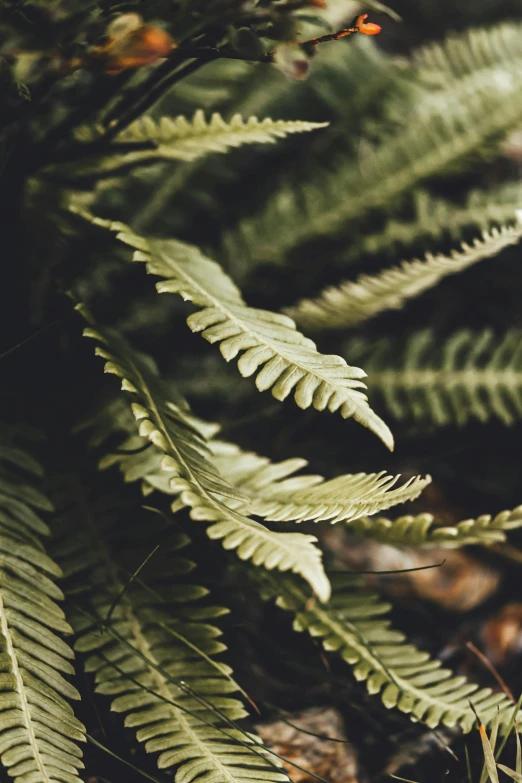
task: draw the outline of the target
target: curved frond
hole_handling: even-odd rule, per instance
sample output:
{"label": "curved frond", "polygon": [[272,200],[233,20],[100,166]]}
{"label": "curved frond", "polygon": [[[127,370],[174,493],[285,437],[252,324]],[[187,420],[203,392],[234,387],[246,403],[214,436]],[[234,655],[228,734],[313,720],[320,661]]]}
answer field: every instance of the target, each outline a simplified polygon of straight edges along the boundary
{"label": "curved frond", "polygon": [[337,286],[328,287],[316,298],[302,300],[284,311],[300,325],[317,331],[350,328],[389,309],[401,309],[406,302],[438,284],[444,277],[461,272],[481,260],[495,256],[507,247],[517,244],[522,237],[522,223],[520,219],[516,227],[505,226],[483,233],[481,239],[476,238],[472,244],[463,243],[460,250],[455,250],[448,254],[427,254],[423,260],[404,261],[394,267],[386,269],[375,275],[361,274],[356,281],[347,281]]}
{"label": "curved frond", "polygon": [[306,631],[315,638],[320,639],[326,651],[336,651],[352,667],[355,679],[366,682],[369,694],[381,694],[382,703],[388,708],[396,707],[409,715],[415,721],[422,721],[433,729],[441,724],[461,727],[465,731],[470,731],[476,719],[470,705],[471,701],[485,724],[491,723],[499,712],[501,725],[505,727],[510,723],[514,710],[512,702],[502,693],[493,694],[490,688],[480,689],[463,676],[454,676],[450,670],[442,668],[441,661],[432,659],[429,655],[404,642],[404,635],[391,629],[389,620],[382,618],[390,609],[389,605],[381,603],[377,596],[360,592],[360,580],[352,575],[340,575],[332,580],[334,591],[330,603],[325,606],[311,605],[309,598],[291,579],[283,577],[271,581],[270,591],[276,596],[279,607],[295,613],[294,628],[299,631]]}
{"label": "curved frond", "polygon": [[243,377],[255,376],[256,387],[261,391],[270,390],[276,399],[283,400],[292,394],[298,406],[303,409],[313,406],[318,410],[339,411],[343,418],[351,417],[378,435],[389,448],[393,448],[393,438],[387,426],[371,409],[363,392],[365,372],[358,368],[350,366],[340,356],[319,354],[314,342],[296,330],[295,323],[287,316],[246,306],[239,290],[219,266],[205,257],[197,248],[172,240],[166,241],[150,240],[150,252],[137,251],[134,260],[146,262],[148,271],[165,279],[157,284],[159,293],[177,293],[203,309],[187,318],[187,322],[192,331],[200,333],[210,344],[219,343],[220,350],[227,362],[237,358],[238,369]]}
{"label": "curved frond", "polygon": [[[271,143],[292,134],[307,132],[326,127],[329,123],[317,123],[301,121],[275,121],[269,118],[258,120],[256,116],[245,120],[239,115],[235,115],[228,124],[218,113],[213,113],[208,123],[203,110],[198,110],[190,121],[181,115],[175,118],[163,117],[157,122],[147,115],[138,119],[116,137],[107,162],[117,165],[141,162],[153,162],[159,160],[176,160],[189,162],[211,153],[224,153],[231,149],[248,144]],[[81,128],[77,133],[78,140],[86,143],[95,141],[99,134],[95,128]],[[150,141],[150,149],[122,153],[119,149],[120,143],[125,145]]]}
{"label": "curved frond", "polygon": [[72,632],[58,603],[64,596],[53,580],[62,575],[59,567],[44,551],[40,537],[49,535],[49,529],[37,512],[52,510],[52,505],[34,484],[34,477],[42,472],[37,462],[9,439],[2,441],[0,447],[0,660],[2,675],[2,685],[0,697],[0,761],[17,783],[79,783],[78,771],[84,767],[77,741],[85,741],[84,728],[74,715],[68,699],[80,699],[79,693],[66,677],[75,673],[72,664],[73,652],[60,636]]}
{"label": "curved frond", "polygon": [[310,583],[321,600],[327,600],[330,588],[322,564],[322,552],[313,544],[317,539],[313,536],[296,533],[279,533],[270,530],[234,508],[237,503],[246,500],[219,473],[209,458],[208,447],[201,433],[193,425],[192,418],[187,412],[170,401],[168,392],[158,375],[152,360],[133,351],[120,336],[109,330],[87,328],[85,334],[104,344],[95,351],[106,360],[105,371],[117,375],[122,381],[122,389],[134,396],[132,411],[139,425],[139,434],[152,442],[164,455],[162,467],[171,472],[170,486],[179,496],[182,503],[190,508],[192,519],[212,523],[207,529],[207,536],[221,541],[224,548],[234,550],[241,559],[250,559],[256,564],[269,569],[292,570]]}
{"label": "curved frond", "polygon": [[[250,780],[283,783],[288,780],[260,751],[256,738],[234,725],[248,714],[237,695],[241,690],[232,677],[232,669],[218,659],[227,648],[220,639],[222,633],[214,622],[229,610],[204,602],[208,589],[184,581],[194,564],[177,554],[188,543],[186,538],[177,534],[170,538],[163,560],[157,556],[146,583],[136,581],[129,587],[125,563],[141,557],[141,546],[133,553],[132,544],[143,541],[143,533],[127,529],[124,546],[120,542],[111,546],[110,535],[99,529],[100,511],[98,498],[93,503],[82,494],[81,503],[64,503],[59,522],[64,538],[56,546],[64,552],[64,571],[73,575],[68,588],[76,595],[83,594],[85,608],[76,617],[75,625],[79,636],[75,646],[77,651],[85,654],[85,670],[95,676],[97,693],[112,697],[112,711],[125,715],[125,726],[134,728],[146,751],[158,754],[159,769],[178,767],[173,779],[181,783],[237,783]],[[74,536],[69,535],[79,513],[91,515],[96,536],[87,524]],[[88,564],[79,574],[77,564],[87,559]],[[116,547],[118,560],[112,556]]]}
{"label": "curved frond", "polygon": [[[437,70],[433,67],[422,74],[425,84],[423,92],[418,92],[404,115],[405,121],[394,132],[384,131],[378,144],[368,143],[356,160],[349,158],[335,160],[330,172],[319,169],[302,187],[296,182],[285,182],[270,198],[263,213],[242,220],[237,231],[243,244],[250,248],[255,258],[267,262],[276,262],[291,249],[311,240],[340,234],[349,223],[372,209],[385,207],[392,201],[427,178],[465,165],[467,160],[490,149],[510,131],[518,127],[522,118],[522,55],[519,42],[521,26],[512,25],[473,31],[450,39],[448,43],[437,48]],[[453,68],[457,57],[472,64],[471,69],[460,73]],[[446,71],[454,71],[454,77],[449,87],[443,76]]]}
{"label": "curved frond", "polygon": [[300,409],[312,407],[318,410],[339,411],[343,418],[351,417],[375,433],[389,449],[393,449],[393,436],[385,423],[371,408],[363,391],[365,385],[361,379],[367,375],[362,369],[348,365],[340,356],[320,354],[314,342],[297,331],[294,322],[285,315],[246,306],[238,287],[218,264],[205,257],[197,247],[177,240],[154,240],[138,236],[122,224],[97,218],[79,208],[72,206],[71,210],[93,223],[117,232],[118,238],[136,249],[133,260],[145,263],[149,273],[164,279],[155,285],[159,293],[177,293],[201,309],[186,320],[192,331],[199,332],[210,344],[219,343],[220,351],[227,362],[237,358],[237,365],[242,377],[255,376],[256,387],[261,391],[271,390],[273,396],[281,401],[292,395]]}
{"label": "curved frond", "polygon": [[506,425],[511,425],[522,417],[522,331],[512,329],[499,339],[490,329],[480,331],[460,330],[443,341],[431,331],[423,330],[413,334],[406,342],[387,340],[380,341],[371,349],[365,362],[369,372],[369,383],[372,393],[383,401],[389,413],[398,419],[415,420],[441,426],[450,424],[465,425],[471,418],[484,422],[494,417],[498,418]]}
{"label": "curved frond", "polygon": [[327,481],[322,476],[309,474],[293,475],[307,465],[306,460],[295,458],[276,463],[254,453],[245,452],[232,443],[211,440],[210,445],[214,461],[220,472],[229,482],[250,499],[250,513],[269,521],[329,521],[333,523],[352,520],[417,498],[431,481],[431,477],[414,477],[397,487],[400,476],[387,475],[385,471],[374,474],[363,473],[343,475]]}
{"label": "curved frond", "polygon": [[470,545],[488,545],[505,541],[506,537],[505,532],[522,527],[522,505],[511,511],[503,511],[495,515],[485,514],[473,519],[462,520],[454,526],[437,526],[435,516],[429,513],[402,516],[392,520],[382,517],[363,517],[350,522],[350,531],[376,540],[385,544],[408,547],[433,546],[451,548],[458,548]]}

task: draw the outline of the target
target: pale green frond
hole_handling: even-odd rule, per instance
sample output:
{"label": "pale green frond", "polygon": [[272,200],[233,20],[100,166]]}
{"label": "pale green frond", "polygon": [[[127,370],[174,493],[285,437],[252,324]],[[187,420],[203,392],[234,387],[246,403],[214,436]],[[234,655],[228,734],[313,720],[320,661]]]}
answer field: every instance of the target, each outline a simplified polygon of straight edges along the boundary
{"label": "pale green frond", "polygon": [[422,330],[411,335],[406,341],[382,340],[370,349],[365,361],[369,374],[369,384],[372,394],[383,402],[390,414],[400,420],[413,420],[439,426],[451,424],[463,425],[473,418],[485,422],[492,418],[498,418],[507,426],[522,418],[522,331],[514,329],[497,338],[491,329],[479,331],[463,330],[454,333],[444,340],[430,330]]}
{"label": "pale green frond", "polygon": [[373,233],[367,233],[349,247],[344,257],[349,261],[367,255],[377,256],[384,253],[390,254],[396,252],[399,247],[406,248],[422,241],[437,240],[447,236],[455,240],[459,240],[467,227],[485,231],[495,226],[499,227],[510,222],[516,223],[515,212],[522,206],[522,185],[518,182],[509,182],[487,190],[474,190],[470,192],[464,204],[457,204],[442,198],[435,197],[423,190],[417,191],[413,194],[413,207],[414,215],[412,220],[389,219],[381,231]]}
{"label": "pale green frond", "polygon": [[438,57],[450,67],[457,51],[464,62],[472,54],[475,59],[473,72],[458,75],[448,89],[435,71],[430,81],[423,73],[426,82],[423,95],[418,93],[408,110],[404,112],[404,123],[393,132],[384,133],[379,143],[362,145],[358,159],[336,159],[330,173],[320,169],[301,186],[294,182],[285,182],[271,197],[263,212],[243,219],[237,229],[239,236],[238,243],[250,248],[254,257],[267,262],[276,262],[291,249],[312,240],[341,233],[349,223],[372,209],[383,208],[425,179],[464,165],[472,157],[491,149],[522,121],[522,56],[520,50],[521,26],[513,24],[500,62],[490,62],[498,44],[498,28],[480,30],[480,46],[475,46],[475,38],[465,35],[451,39],[450,52],[446,45],[440,46]]}
{"label": "pale green frond", "polygon": [[409,299],[416,297],[439,283],[444,277],[461,272],[479,261],[496,256],[506,248],[518,243],[522,237],[522,220],[515,227],[504,226],[500,229],[493,228],[490,232],[485,232],[471,244],[463,243],[460,250],[455,250],[448,254],[427,254],[423,260],[404,261],[394,267],[386,269],[375,275],[360,275],[356,281],[347,281],[337,286],[328,287],[316,298],[302,300],[284,311],[300,325],[317,331],[350,328],[389,309],[401,309]]}
{"label": "pale green frond", "polygon": [[381,510],[416,499],[431,481],[431,477],[416,476],[397,487],[400,476],[387,475],[385,471],[377,474],[364,473],[343,475],[328,481],[321,476],[309,474],[294,475],[308,464],[305,460],[294,458],[275,463],[254,453],[245,452],[234,444],[215,440],[210,442],[213,459],[220,472],[229,482],[250,499],[250,513],[269,521],[329,521],[333,523],[352,520],[364,515],[374,514]]}
{"label": "pale green frond", "polygon": [[[245,120],[236,113],[228,123],[217,113],[212,114],[210,121],[207,121],[203,110],[198,110],[190,121],[181,116],[175,118],[163,117],[157,122],[147,115],[138,119],[116,137],[107,161],[114,165],[163,160],[176,160],[189,162],[211,153],[225,153],[230,149],[249,144],[261,144],[274,143],[279,139],[292,134],[308,132],[325,127],[329,124],[300,121],[273,120],[269,118],[259,120],[255,116]],[[150,142],[152,148],[138,151],[119,152],[118,145],[136,142]],[[95,141],[99,134],[96,129],[87,127],[79,130],[77,134],[78,141],[87,142]]]}
{"label": "pale green frond", "polygon": [[481,545],[486,546],[505,541],[507,531],[522,527],[522,505],[511,511],[503,511],[495,515],[485,514],[473,519],[462,520],[454,526],[438,526],[434,515],[428,513],[402,516],[392,520],[382,517],[364,517],[351,521],[349,525],[350,532],[374,539],[384,544],[405,547],[433,546],[449,548],[458,548],[469,545]]}
{"label": "pale green frond", "polygon": [[[400,476],[387,475],[385,470],[378,474],[347,474],[328,481],[321,476],[311,474],[293,475],[307,465],[307,460],[295,458],[276,463],[253,452],[246,452],[234,443],[211,439],[208,444],[212,461],[221,475],[247,499],[249,514],[270,521],[300,522],[305,521],[329,521],[333,523],[352,520],[416,499],[431,481],[431,477],[415,476],[396,488]],[[107,454],[102,460],[101,467],[105,468],[117,464],[127,481],[142,481],[145,494],[154,489],[167,494],[176,494],[170,487],[172,475],[162,464],[161,453],[153,449],[135,452],[143,445],[143,440],[131,435],[120,444],[120,453]],[[195,427],[210,426],[197,420]],[[245,504],[237,501],[237,508]]]}
{"label": "pale green frond", "polygon": [[361,380],[366,374],[362,369],[348,365],[340,356],[320,354],[314,342],[297,331],[294,322],[283,314],[247,307],[237,286],[218,264],[209,259],[196,247],[180,241],[148,239],[135,234],[123,224],[99,219],[73,205],[70,209],[96,225],[118,232],[118,238],[136,249],[133,260],[145,263],[149,273],[164,278],[155,286],[160,293],[175,293],[201,309],[186,320],[192,331],[200,333],[210,344],[219,343],[220,351],[227,362],[237,358],[238,369],[243,377],[255,376],[256,387],[261,391],[271,390],[273,396],[281,401],[293,394],[296,404],[303,409],[313,406],[317,410],[339,411],[343,418],[351,417],[378,435],[388,448],[393,449],[393,436],[385,423],[371,408],[363,391],[365,385]]}
{"label": "pale green frond", "polygon": [[330,588],[322,564],[322,552],[313,544],[317,539],[313,536],[296,533],[280,533],[272,531],[233,508],[236,504],[247,499],[227,483],[210,460],[208,447],[201,433],[194,427],[192,418],[187,412],[170,401],[168,391],[162,382],[151,359],[132,350],[126,341],[114,332],[97,328],[86,328],[85,334],[104,344],[95,351],[106,360],[105,371],[121,377],[122,390],[130,393],[136,401],[132,403],[132,410],[139,427],[139,434],[152,442],[164,454],[162,467],[171,473],[170,486],[179,496],[182,503],[188,507],[194,520],[212,522],[206,532],[210,538],[220,540],[225,549],[235,550],[239,558],[269,569],[290,570],[300,575],[311,584],[321,600],[327,600]]}
{"label": "pale green frond", "polygon": [[38,515],[39,510],[52,511],[52,504],[35,485],[35,475],[42,473],[38,463],[20,447],[2,434],[0,449],[0,603],[0,666],[2,682],[0,704],[0,761],[17,783],[79,783],[79,771],[84,767],[77,741],[85,741],[84,726],[75,718],[68,699],[80,699],[78,691],[67,678],[75,673],[71,661],[74,657],[72,650],[62,639],[62,634],[71,634],[71,629],[58,603],[64,596],[53,580],[62,575],[59,567],[44,551],[40,536],[49,536],[49,527]]}
{"label": "pale green frond", "polygon": [[[64,571],[73,575],[68,587],[75,596],[82,592],[86,608],[74,618],[79,637],[74,648],[85,655],[85,671],[95,676],[96,692],[112,699],[112,711],[125,715],[125,726],[134,728],[146,751],[156,753],[159,769],[177,767],[173,779],[179,783],[233,783],[262,780],[283,783],[288,780],[260,751],[255,737],[229,725],[247,716],[243,703],[236,697],[241,690],[232,677],[232,669],[219,659],[227,649],[215,621],[229,610],[208,604],[204,599],[209,590],[197,585],[183,583],[189,562],[177,554],[187,543],[186,537],[170,538],[165,575],[156,561],[147,582],[128,585],[128,578],[120,564],[125,558],[125,547],[132,549],[132,533],[112,548],[97,496],[92,500],[82,494],[80,503],[67,501],[62,508],[57,548],[62,550]],[[79,514],[92,516],[94,530],[87,525],[71,536],[71,531]],[[79,573],[76,565],[86,559],[89,565]],[[113,548],[119,559],[113,558]]]}
{"label": "pale green frond", "polygon": [[303,409],[313,406],[318,410],[339,411],[344,419],[351,417],[377,434],[389,448],[393,448],[393,438],[387,426],[371,409],[363,392],[365,372],[358,368],[350,366],[339,356],[319,354],[314,342],[296,330],[295,323],[287,316],[246,306],[239,290],[218,265],[207,258],[196,247],[172,240],[149,240],[149,252],[138,251],[134,256],[135,260],[146,262],[148,272],[164,278],[156,287],[160,293],[176,293],[203,309],[187,318],[187,322],[192,331],[199,332],[210,343],[219,343],[220,350],[227,362],[237,358],[238,369],[243,377],[255,376],[256,387],[261,391],[270,390],[276,399],[283,400],[292,394],[298,406]]}
{"label": "pale green frond", "polygon": [[380,694],[385,707],[398,709],[409,714],[413,721],[422,721],[432,729],[441,724],[460,727],[466,732],[471,730],[476,719],[470,705],[471,700],[485,724],[490,724],[499,711],[501,727],[507,728],[513,715],[513,703],[502,693],[492,693],[490,688],[480,689],[463,676],[455,676],[450,670],[442,668],[441,661],[432,659],[428,653],[420,651],[404,641],[404,635],[390,628],[390,621],[383,618],[391,606],[379,602],[378,597],[360,591],[360,581],[353,575],[339,575],[332,579],[334,590],[330,603],[322,607],[309,601],[309,597],[295,582],[285,577],[272,578],[269,591],[275,595],[279,606],[295,614],[294,628],[299,631],[307,631],[314,639],[320,639],[326,652],[335,651],[352,667],[355,679],[366,682],[369,694]]}
{"label": "pale green frond", "polygon": [[522,45],[520,39],[520,25],[506,22],[485,28],[473,28],[460,33],[450,32],[443,43],[428,44],[415,51],[412,57],[412,63],[421,76],[429,80],[431,84],[440,86],[445,89],[449,89],[462,78],[473,75],[478,79],[482,73],[486,73],[491,70],[499,69],[498,74],[499,87],[502,87],[502,68],[510,68],[514,60],[522,60]]}

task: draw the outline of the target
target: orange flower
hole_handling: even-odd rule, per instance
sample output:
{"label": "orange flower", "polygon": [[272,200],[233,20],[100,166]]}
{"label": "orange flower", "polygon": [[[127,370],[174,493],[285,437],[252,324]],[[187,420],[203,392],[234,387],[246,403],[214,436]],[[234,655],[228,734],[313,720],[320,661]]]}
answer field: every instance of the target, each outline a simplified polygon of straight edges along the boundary
{"label": "orange flower", "polygon": [[368,14],[363,14],[359,16],[358,15],[355,25],[359,32],[368,35],[375,35],[380,33],[381,29],[380,25],[373,23],[367,23],[364,21],[368,18]]}

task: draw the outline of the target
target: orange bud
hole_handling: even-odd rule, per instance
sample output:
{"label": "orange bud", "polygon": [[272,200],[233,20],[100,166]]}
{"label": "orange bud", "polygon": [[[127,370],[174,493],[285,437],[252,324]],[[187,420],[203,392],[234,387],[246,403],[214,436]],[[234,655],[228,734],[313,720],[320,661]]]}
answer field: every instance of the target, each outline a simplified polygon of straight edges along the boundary
{"label": "orange bud", "polygon": [[110,41],[107,47],[107,59],[104,71],[109,74],[117,74],[124,70],[150,65],[159,59],[167,56],[174,47],[174,42],[168,34],[160,28],[145,25],[121,39]]}
{"label": "orange bud", "polygon": [[123,71],[150,65],[159,59],[167,56],[176,45],[167,32],[158,27],[144,24],[142,18],[137,14],[125,14],[112,21],[108,28],[108,40],[102,46],[94,47],[89,51],[89,59],[91,64],[99,64],[107,74],[117,74]]}
{"label": "orange bud", "polygon": [[368,35],[376,35],[381,32],[381,28],[378,24],[372,23],[366,23],[365,20],[368,16],[368,14],[363,14],[359,16],[358,15],[355,26],[359,32]]}

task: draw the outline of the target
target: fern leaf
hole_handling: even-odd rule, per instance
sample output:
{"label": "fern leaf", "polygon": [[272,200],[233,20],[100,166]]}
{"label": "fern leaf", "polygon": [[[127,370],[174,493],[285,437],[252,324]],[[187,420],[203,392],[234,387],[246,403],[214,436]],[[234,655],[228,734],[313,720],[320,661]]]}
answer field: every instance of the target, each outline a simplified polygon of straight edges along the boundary
{"label": "fern leaf", "polygon": [[134,395],[138,402],[132,402],[132,410],[139,425],[139,434],[149,439],[164,455],[163,468],[172,472],[169,486],[179,494],[181,502],[190,508],[193,520],[213,522],[207,529],[207,536],[221,541],[224,548],[236,550],[240,559],[252,559],[254,563],[270,569],[291,570],[299,574],[310,583],[321,600],[327,600],[329,593],[329,583],[324,574],[321,551],[314,546],[315,537],[298,533],[279,533],[272,531],[232,508],[236,503],[245,499],[221,477],[209,458],[208,448],[200,432],[194,428],[189,414],[171,402],[151,359],[133,351],[123,339],[112,331],[88,328],[84,334],[104,344],[95,351],[106,360],[105,371],[117,375],[122,381],[122,389]]}
{"label": "fern leaf", "polygon": [[315,344],[296,330],[294,322],[286,316],[246,306],[238,289],[218,265],[206,258],[195,247],[171,240],[166,242],[150,240],[150,254],[139,251],[134,256],[135,260],[146,262],[148,272],[165,278],[156,285],[159,293],[177,293],[203,309],[187,318],[187,322],[192,331],[201,332],[203,337],[211,343],[219,343],[220,351],[228,362],[242,354],[238,360],[238,369],[243,377],[256,376],[256,386],[261,391],[270,389],[276,399],[283,400],[293,393],[297,405],[304,410],[312,405],[318,410],[339,411],[343,418],[351,417],[377,434],[389,448],[393,448],[393,438],[387,426],[371,409],[363,392],[365,374],[360,368],[350,366],[338,356],[319,354]]}
{"label": "fern leaf", "polygon": [[400,420],[413,420],[440,426],[451,424],[464,425],[472,418],[484,422],[494,417],[498,418],[506,425],[511,425],[522,417],[522,331],[512,329],[498,339],[490,329],[480,331],[460,330],[442,342],[433,332],[426,330],[415,333],[405,342],[384,340],[373,347],[365,362],[370,374],[370,387],[373,394],[382,401],[391,415]]}
{"label": "fern leaf", "polygon": [[471,71],[456,74],[448,88],[438,71],[429,72],[423,96],[417,93],[409,109],[404,111],[406,122],[393,133],[384,132],[378,145],[368,144],[367,149],[357,160],[336,158],[329,174],[320,168],[302,188],[295,182],[286,182],[273,194],[263,213],[242,220],[237,230],[243,243],[251,249],[253,257],[268,262],[276,262],[293,248],[314,239],[333,236],[342,232],[347,225],[372,209],[384,207],[427,178],[464,165],[474,155],[490,149],[510,131],[518,127],[522,118],[522,60],[519,42],[520,26],[510,25],[510,34],[505,37],[503,55],[498,59],[499,29],[494,27],[462,35],[437,49],[439,70],[443,75],[457,58],[472,63]]}
{"label": "fern leaf", "polygon": [[415,516],[405,515],[393,520],[382,517],[364,517],[350,521],[350,531],[377,540],[381,543],[397,546],[417,547],[422,546],[433,546],[449,548],[458,548],[470,545],[488,545],[505,541],[507,531],[522,527],[522,505],[511,511],[503,511],[495,515],[485,514],[473,519],[462,520],[454,526],[435,526],[435,516],[426,512]]}
{"label": "fern leaf", "polygon": [[[140,118],[119,134],[112,149],[113,153],[108,160],[113,163],[153,162],[157,160],[177,160],[189,162],[211,153],[225,153],[230,149],[249,144],[264,143],[272,143],[291,134],[307,132],[325,127],[329,124],[300,121],[275,121],[267,118],[260,121],[255,116],[245,120],[239,115],[235,115],[228,123],[216,112],[207,123],[203,110],[197,110],[191,121],[182,116],[176,118],[162,117],[158,122],[147,116]],[[118,143],[126,144],[135,142],[150,142],[153,147],[149,150],[128,152],[124,154],[118,153]],[[77,134],[78,140],[85,142],[94,141],[98,135],[95,129],[83,128]]]}
{"label": "fern leaf", "polygon": [[116,232],[119,239],[135,248],[134,261],[145,263],[149,273],[164,279],[155,286],[160,293],[176,293],[202,309],[188,317],[187,322],[192,331],[200,333],[210,344],[219,343],[222,355],[228,361],[238,358],[238,369],[243,377],[255,376],[257,388],[261,391],[271,390],[273,397],[282,401],[292,394],[298,406],[303,409],[313,406],[318,410],[339,411],[343,418],[351,417],[378,435],[388,448],[393,449],[393,437],[388,427],[369,405],[365,394],[360,390],[366,388],[361,379],[367,375],[363,370],[349,365],[340,356],[319,354],[314,342],[296,330],[295,323],[286,316],[269,311],[251,308],[245,304],[240,291],[219,265],[204,256],[197,247],[175,240],[150,240],[135,234],[123,224],[97,218],[73,204],[70,210],[94,224]]}
{"label": "fern leaf", "polygon": [[455,250],[448,255],[427,253],[424,260],[403,261],[397,266],[384,270],[376,275],[361,275],[355,282],[347,281],[336,287],[327,287],[316,299],[305,299],[284,311],[302,326],[319,331],[352,327],[387,310],[402,308],[406,302],[438,284],[444,277],[461,272],[481,260],[495,256],[507,247],[518,243],[522,237],[522,221],[515,227],[506,226],[483,233],[481,240],[476,238],[471,245],[463,243],[460,250]]}
{"label": "fern leaf", "polygon": [[305,460],[295,458],[276,463],[254,453],[246,453],[234,444],[215,440],[210,442],[213,460],[222,475],[251,501],[250,513],[269,521],[321,521],[328,520],[333,523],[352,520],[417,498],[431,481],[431,477],[413,477],[397,488],[400,476],[388,476],[385,471],[377,474],[349,474],[327,481],[320,475],[293,475],[308,464]]}
{"label": "fern leaf", "polygon": [[460,727],[467,732],[474,726],[475,716],[470,701],[479,712],[484,724],[490,724],[498,714],[504,728],[509,724],[513,715],[513,703],[503,694],[493,694],[490,688],[478,690],[478,686],[442,667],[440,661],[431,659],[429,655],[404,642],[404,635],[389,628],[389,621],[382,618],[389,610],[389,605],[380,603],[377,597],[359,592],[360,583],[356,576],[341,575],[332,581],[335,593],[327,606],[310,605],[309,597],[291,579],[283,577],[271,580],[270,592],[277,595],[277,605],[295,614],[294,628],[299,631],[305,631],[320,639],[326,651],[336,651],[352,667],[355,679],[366,682],[369,694],[381,694],[382,703],[388,708],[396,707],[409,715],[415,721],[422,721],[433,729],[441,724]]}
{"label": "fern leaf", "polygon": [[75,673],[72,664],[73,652],[59,635],[72,633],[62,610],[57,603],[64,596],[53,580],[62,574],[55,562],[44,551],[40,537],[49,535],[49,527],[38,515],[38,510],[52,511],[52,504],[34,485],[34,476],[41,473],[40,467],[30,455],[24,458],[24,451],[8,439],[0,446],[0,654],[2,674],[2,697],[0,701],[0,761],[17,783],[75,783],[79,781],[78,772],[83,766],[77,741],[85,741],[84,727],[74,716],[67,699],[80,699],[77,689],[65,678]]}
{"label": "fern leaf", "polygon": [[[245,452],[235,444],[219,440],[210,440],[208,444],[212,461],[221,475],[247,499],[249,513],[269,521],[284,521],[293,522],[329,520],[333,523],[352,520],[416,499],[431,481],[431,477],[414,476],[399,487],[395,487],[400,477],[387,475],[385,471],[378,474],[347,474],[326,482],[322,476],[308,474],[296,476],[296,472],[307,465],[306,460],[295,458],[275,463],[252,452]],[[127,438],[120,444],[120,454],[111,453],[102,459],[101,467],[105,468],[117,464],[127,481],[142,480],[145,494],[153,489],[168,494],[175,494],[170,485],[173,474],[162,465],[161,454],[156,450],[140,451],[144,441],[135,435]],[[210,426],[198,420],[193,423],[198,428]],[[218,429],[210,425],[211,433]],[[237,508],[245,502],[237,501]]]}
{"label": "fern leaf", "polygon": [[[76,595],[83,593],[87,607],[74,619],[78,636],[75,650],[85,654],[85,672],[95,674],[96,692],[112,698],[112,711],[125,714],[125,726],[136,729],[138,740],[144,744],[146,751],[158,754],[159,769],[178,767],[173,779],[179,783],[238,783],[249,779],[283,783],[289,779],[264,757],[255,737],[235,727],[235,722],[247,716],[242,702],[235,696],[241,690],[232,677],[232,669],[218,658],[228,649],[220,639],[222,631],[213,623],[229,610],[202,602],[209,590],[198,585],[184,583],[186,572],[195,565],[177,554],[187,543],[186,537],[178,535],[170,539],[164,562],[155,560],[154,580],[125,587],[125,562],[129,555],[141,557],[141,547],[132,554],[131,542],[142,543],[144,532],[127,528],[124,547],[117,543],[119,563],[113,557],[110,534],[103,530],[105,519],[99,517],[98,506],[82,493],[81,500],[82,513],[91,515],[96,535],[86,527],[73,537],[69,534],[79,511],[78,503],[64,501],[59,525],[66,535],[56,546],[63,551],[64,571],[74,574],[68,588]],[[79,573],[76,564],[86,559],[90,564]]]}
{"label": "fern leaf", "polygon": [[484,232],[495,226],[499,228],[514,220],[516,212],[522,204],[522,186],[517,182],[509,182],[487,190],[474,190],[470,192],[464,204],[457,204],[441,198],[437,198],[422,189],[413,194],[413,219],[408,221],[395,218],[389,219],[382,230],[375,233],[368,233],[349,247],[343,257],[350,261],[367,255],[378,256],[384,254],[395,254],[399,247],[406,248],[416,244],[430,240],[439,240],[447,236],[454,240],[460,239],[465,229],[470,228]]}

